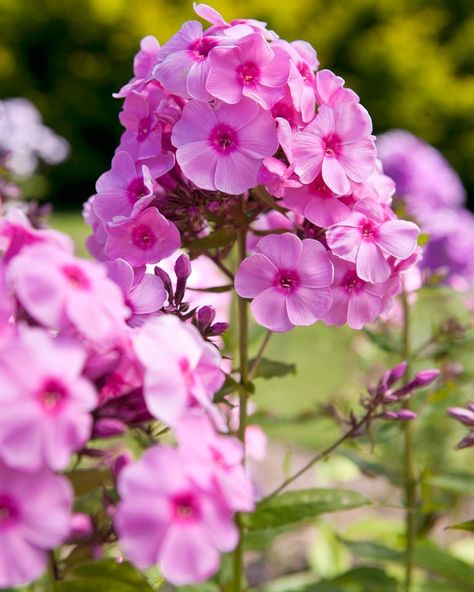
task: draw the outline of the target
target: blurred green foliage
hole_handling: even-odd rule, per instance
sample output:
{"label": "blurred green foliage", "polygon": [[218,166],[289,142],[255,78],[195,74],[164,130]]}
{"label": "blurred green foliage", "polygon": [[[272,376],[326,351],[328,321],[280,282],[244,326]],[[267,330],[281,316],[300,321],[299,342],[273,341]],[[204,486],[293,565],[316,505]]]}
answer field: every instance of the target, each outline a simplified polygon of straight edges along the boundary
{"label": "blurred green foliage", "polygon": [[[317,49],[322,66],[332,68],[347,79],[347,84],[356,90],[373,117],[376,133],[392,127],[406,128],[440,148],[460,173],[471,194],[474,188],[474,3],[470,0],[301,0],[286,3],[267,0],[216,0],[212,3],[227,18],[252,17],[264,20],[282,36],[290,40],[301,38],[309,40]],[[74,151],[68,162],[48,172],[49,187],[43,189],[62,208],[77,206],[92,193],[96,177],[107,168],[120,134],[117,116],[120,106],[110,95],[131,77],[132,59],[142,35],[153,34],[163,43],[177,30],[184,19],[194,18],[191,0],[0,0],[0,97],[25,96],[33,101],[42,112],[47,124],[70,141]]]}

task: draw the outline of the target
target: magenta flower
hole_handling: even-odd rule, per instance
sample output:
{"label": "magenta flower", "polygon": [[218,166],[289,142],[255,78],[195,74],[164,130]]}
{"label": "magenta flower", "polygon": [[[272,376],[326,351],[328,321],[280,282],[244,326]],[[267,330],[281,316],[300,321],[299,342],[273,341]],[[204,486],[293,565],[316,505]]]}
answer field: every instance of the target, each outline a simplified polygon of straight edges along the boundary
{"label": "magenta flower", "polygon": [[162,280],[154,274],[148,273],[137,273],[124,259],[117,259],[114,261],[107,262],[108,276],[120,287],[126,304],[130,310],[131,314],[127,321],[130,326],[135,327],[141,325],[152,315],[160,310],[166,301],[167,295]]}
{"label": "magenta flower", "polygon": [[144,390],[145,401],[151,414],[157,418],[171,425],[175,424],[190,407],[199,406],[209,410],[212,405],[212,395],[218,391],[224,381],[224,375],[220,368],[221,358],[217,349],[209,343],[204,341],[196,328],[171,316],[162,316],[149,321],[138,330],[133,339],[135,353],[145,369]]}
{"label": "magenta flower", "polygon": [[254,33],[243,38],[231,47],[221,47],[214,50],[210,56],[210,68],[206,86],[209,93],[214,97],[231,104],[237,104],[244,96],[256,101],[262,108],[269,110],[284,94],[284,88],[288,81],[289,73],[289,56],[280,46],[270,46],[261,33]]}
{"label": "magenta flower", "polygon": [[67,480],[44,470],[37,473],[27,473],[6,467],[0,460],[0,588],[11,588],[30,583],[41,576],[48,564],[48,552],[64,541],[70,532],[72,502],[73,498],[72,488]]}
{"label": "magenta flower", "polygon": [[258,185],[264,185],[271,194],[277,197],[283,197],[286,188],[291,188],[300,187],[301,185],[293,174],[293,166],[288,166],[276,158],[272,157],[268,157],[263,160],[263,163],[258,175]]}
{"label": "magenta flower", "polygon": [[332,288],[332,305],[323,320],[326,324],[340,326],[346,323],[353,329],[361,329],[365,324],[375,321],[384,308],[386,294],[390,291],[390,281],[376,284],[369,283],[361,279],[357,274],[355,265],[333,256],[331,260],[334,266],[334,282]]}
{"label": "magenta flower", "polygon": [[263,159],[274,154],[278,147],[276,125],[270,113],[263,111],[256,103],[244,98],[238,105],[219,104],[214,107],[206,103],[191,101],[185,105],[182,116],[173,129],[172,142],[177,148],[176,158],[184,174],[201,189],[216,190],[233,195],[238,195],[257,185],[257,176]]}
{"label": "magenta flower", "polygon": [[319,105],[328,105],[333,106],[338,103],[353,102],[359,102],[359,97],[355,92],[349,89],[344,88],[344,79],[336,75],[331,71],[326,69],[318,72],[315,77],[315,86],[317,101]]}
{"label": "magenta flower", "polygon": [[304,184],[312,182],[321,172],[324,183],[335,193],[341,195],[349,193],[351,188],[350,181],[364,181],[371,173],[375,165],[376,151],[374,140],[371,135],[372,129],[372,123],[369,114],[361,105],[355,102],[338,103],[333,106],[325,105],[321,106],[315,119],[302,130],[295,135],[293,142],[293,153],[295,161],[295,170]]}
{"label": "magenta flower", "polygon": [[143,38],[140,43],[140,51],[135,55],[133,67],[134,75],[131,81],[122,87],[119,92],[112,95],[116,98],[121,98],[125,97],[134,90],[141,91],[151,78],[153,69],[156,64],[160,46],[158,40],[153,36],[150,35]]}
{"label": "magenta flower", "polygon": [[309,184],[301,186],[297,188],[286,188],[282,204],[305,217],[311,222],[317,226],[322,227],[327,227],[337,223],[344,219],[351,213],[351,209],[344,202],[341,197],[332,192],[324,182],[320,174],[316,179]]}
{"label": "magenta flower", "polygon": [[187,473],[185,464],[179,450],[162,446],[155,446],[145,452],[141,460],[122,469],[118,478],[118,490],[121,497],[115,519],[115,523],[121,545],[127,556],[140,568],[147,568],[158,564],[163,575],[170,583],[178,586],[206,580],[217,571],[219,564],[219,552],[230,552],[238,542],[238,533],[232,518],[232,512],[222,498],[217,488],[204,489],[194,482]]}
{"label": "magenta flower", "polygon": [[297,325],[311,325],[324,316],[331,305],[331,292],[329,288],[333,279],[332,265],[322,244],[312,239],[301,240],[291,233],[263,237],[257,244],[256,253],[243,261],[235,277],[235,288],[240,297],[253,298],[251,308],[258,323],[273,331],[285,332]]}
{"label": "magenta flower", "polygon": [[392,269],[386,257],[390,255],[401,260],[407,259],[415,251],[420,230],[416,224],[407,221],[395,219],[386,219],[385,213],[382,207],[374,201],[367,199],[358,202],[350,215],[327,230],[326,239],[329,247],[334,254],[343,259],[355,262],[358,276],[367,282],[378,283],[387,280],[392,273]]}
{"label": "magenta flower", "polygon": [[59,338],[54,339],[46,332],[39,328],[21,332],[18,338],[12,341],[0,352],[0,404],[2,411],[0,418],[0,457],[10,466],[25,470],[38,470],[45,465],[55,470],[66,469],[73,452],[80,449],[90,436],[92,423],[91,412],[96,404],[96,393],[91,383],[81,376],[86,357],[82,348],[73,342]]}
{"label": "magenta flower", "polygon": [[125,320],[129,313],[119,289],[107,276],[105,268],[97,263],[77,258],[56,248],[46,244],[38,244],[25,249],[10,262],[7,272],[7,279],[13,288],[20,303],[36,321],[47,327],[57,329],[73,326],[82,334],[94,341],[114,339],[123,329]]}
{"label": "magenta flower", "polygon": [[179,232],[174,224],[161,215],[156,207],[149,207],[132,218],[122,220],[117,219],[107,225],[107,239],[105,247],[105,253],[110,260],[120,258],[124,259],[134,267],[156,263],[172,254],[180,245],[180,237]]}
{"label": "magenta flower", "polygon": [[235,511],[251,511],[255,508],[254,492],[252,484],[246,474],[242,464],[244,453],[242,443],[234,437],[218,435],[205,415],[192,414],[184,417],[177,425],[176,432],[180,448],[189,473],[195,482],[205,489],[210,489],[216,485],[229,508]]}
{"label": "magenta flower", "polygon": [[206,82],[209,72],[210,65],[209,54],[220,42],[219,38],[203,34],[202,25],[197,21],[189,21],[184,23],[179,31],[162,47],[158,57],[159,64],[154,68],[154,77],[171,93],[183,97],[196,99],[205,102],[213,98],[206,89]]}

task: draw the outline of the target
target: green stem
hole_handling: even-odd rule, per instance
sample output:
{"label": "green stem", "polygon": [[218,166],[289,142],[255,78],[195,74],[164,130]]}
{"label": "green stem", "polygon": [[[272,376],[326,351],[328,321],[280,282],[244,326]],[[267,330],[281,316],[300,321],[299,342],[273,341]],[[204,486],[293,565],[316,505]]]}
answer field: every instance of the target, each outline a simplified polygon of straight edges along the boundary
{"label": "green stem", "polygon": [[256,374],[259,365],[263,357],[265,351],[273,334],[271,330],[267,330],[267,331],[258,351],[256,356],[250,368],[248,378],[249,381],[252,381]]}
{"label": "green stem", "polygon": [[[417,493],[416,470],[414,452],[414,423],[409,421],[404,423],[404,483],[406,514],[405,515],[405,573],[404,592],[411,592],[412,588],[414,561],[414,552],[416,533],[416,511]],[[402,354],[403,358],[408,364],[406,374],[406,380],[409,380],[411,355],[410,344],[411,329],[410,312],[410,308],[405,290],[403,290],[401,297],[403,312],[402,349]],[[405,409],[410,409],[410,402],[409,399],[404,405]]]}
{"label": "green stem", "polygon": [[373,411],[368,411],[361,419],[332,444],[323,451],[319,453],[315,456],[300,469],[281,483],[278,487],[265,497],[260,500],[259,505],[265,504],[277,495],[289,485],[301,476],[318,462],[325,458],[347,440],[355,436],[360,433],[361,429],[368,421]]}
{"label": "green stem", "polygon": [[[248,396],[247,385],[249,378],[248,349],[248,306],[245,299],[238,297],[238,318],[239,342],[240,383],[241,387],[239,390],[239,421],[238,436],[244,447],[244,458],[243,462],[245,463],[245,433],[247,425],[247,400]],[[233,587],[234,592],[242,592],[244,537],[244,530],[241,519],[240,514],[236,514],[236,523],[239,530],[239,541],[233,555],[234,580]],[[247,226],[240,229],[238,236],[238,248],[239,262],[246,258]]]}

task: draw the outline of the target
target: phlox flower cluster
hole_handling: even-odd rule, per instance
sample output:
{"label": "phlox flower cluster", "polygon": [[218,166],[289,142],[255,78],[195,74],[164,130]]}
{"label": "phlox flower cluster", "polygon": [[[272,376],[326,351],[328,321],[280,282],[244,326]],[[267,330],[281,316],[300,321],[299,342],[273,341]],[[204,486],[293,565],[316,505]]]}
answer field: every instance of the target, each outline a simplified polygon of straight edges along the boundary
{"label": "phlox flower cluster", "polygon": [[392,130],[381,135],[377,141],[378,150],[385,170],[396,182],[396,196],[405,206],[407,211],[417,222],[423,231],[429,235],[429,241],[424,250],[424,256],[420,263],[420,267],[425,274],[438,275],[454,289],[472,292],[474,285],[474,266],[471,255],[474,248],[474,216],[465,206],[466,194],[460,178],[447,161],[435,148],[405,130]]}

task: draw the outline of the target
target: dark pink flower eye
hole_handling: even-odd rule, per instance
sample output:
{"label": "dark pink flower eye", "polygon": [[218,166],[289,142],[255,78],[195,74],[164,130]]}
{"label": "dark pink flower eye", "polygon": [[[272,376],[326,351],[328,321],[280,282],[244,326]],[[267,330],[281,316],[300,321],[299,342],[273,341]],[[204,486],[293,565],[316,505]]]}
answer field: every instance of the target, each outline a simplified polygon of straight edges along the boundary
{"label": "dark pink flower eye", "polygon": [[72,265],[64,265],[62,268],[62,272],[69,282],[71,284],[75,287],[82,290],[86,290],[90,288],[91,284],[90,280],[88,277],[80,267],[70,264]]}

